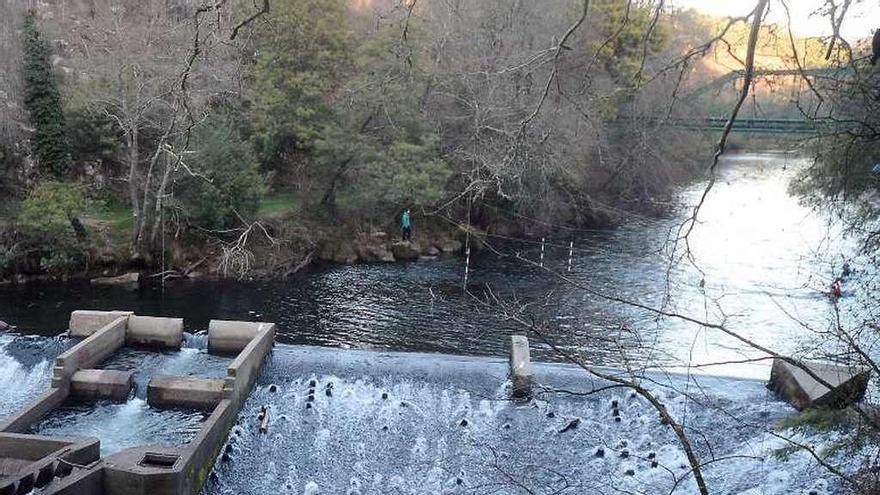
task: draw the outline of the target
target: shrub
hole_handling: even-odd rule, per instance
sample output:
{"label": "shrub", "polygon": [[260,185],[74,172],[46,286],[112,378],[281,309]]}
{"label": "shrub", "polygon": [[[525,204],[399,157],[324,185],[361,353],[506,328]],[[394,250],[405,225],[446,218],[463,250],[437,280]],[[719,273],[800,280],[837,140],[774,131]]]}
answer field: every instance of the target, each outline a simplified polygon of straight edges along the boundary
{"label": "shrub", "polygon": [[32,190],[22,204],[18,219],[19,225],[24,228],[45,232],[59,232],[78,223],[78,218],[89,207],[90,203],[86,197],[82,185],[52,181],[42,183]]}
{"label": "shrub", "polygon": [[200,129],[196,134],[198,152],[190,165],[204,177],[190,180],[190,190],[185,200],[190,221],[204,228],[213,229],[227,228],[235,224],[240,216],[245,217],[252,216],[257,210],[265,191],[264,180],[259,174],[257,161],[249,144],[243,141],[227,122],[214,119]]}

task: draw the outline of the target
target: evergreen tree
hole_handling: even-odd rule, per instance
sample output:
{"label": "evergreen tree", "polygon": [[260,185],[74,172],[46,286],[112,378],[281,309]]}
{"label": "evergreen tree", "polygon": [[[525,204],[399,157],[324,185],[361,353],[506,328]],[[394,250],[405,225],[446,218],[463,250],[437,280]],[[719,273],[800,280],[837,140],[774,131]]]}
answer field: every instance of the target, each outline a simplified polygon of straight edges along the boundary
{"label": "evergreen tree", "polygon": [[28,12],[25,16],[23,27],[23,75],[25,87],[24,105],[28,111],[34,131],[31,142],[31,148],[41,173],[59,178],[67,171],[68,161],[68,150],[65,135],[65,124],[61,104],[61,99],[56,80],[51,70],[49,48],[37,29],[34,12]]}
{"label": "evergreen tree", "polygon": [[337,88],[340,75],[349,64],[349,43],[346,24],[347,2],[343,0],[292,0],[273,6],[273,23],[259,34],[254,74],[253,121],[256,150],[263,163],[271,170],[282,171],[290,165],[297,153],[310,151],[316,139],[327,132],[327,126],[336,125],[328,104]]}

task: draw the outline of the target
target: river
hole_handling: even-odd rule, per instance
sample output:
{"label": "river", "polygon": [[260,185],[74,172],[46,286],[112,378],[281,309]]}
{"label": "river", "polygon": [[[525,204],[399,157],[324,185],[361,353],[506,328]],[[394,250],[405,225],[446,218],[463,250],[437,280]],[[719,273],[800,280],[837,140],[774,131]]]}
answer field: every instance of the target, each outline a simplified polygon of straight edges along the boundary
{"label": "river", "polygon": [[[693,259],[670,256],[678,229],[704,191],[703,182],[683,189],[676,211],[665,219],[636,219],[626,226],[606,231],[566,230],[545,240],[545,269],[534,265],[540,258],[540,239],[488,239],[494,249],[484,249],[472,264],[467,293],[463,289],[464,259],[455,256],[411,263],[340,266],[314,269],[285,281],[265,282],[182,281],[137,290],[91,287],[87,284],[39,285],[0,289],[0,317],[28,333],[54,336],[65,329],[69,312],[75,309],[129,309],[141,314],[184,317],[190,333],[202,332],[211,318],[277,321],[280,342],[333,347],[495,356],[505,355],[509,334],[524,329],[498,316],[498,309],[484,305],[487,294],[510,307],[523,306],[527,315],[545,324],[543,331],[549,342],[594,364],[614,366],[674,366],[712,373],[746,377],[767,377],[767,363],[705,366],[754,356],[748,346],[721,333],[674,318],[658,318],[655,312],[609,301],[591,291],[711,322],[721,322],[744,337],[784,353],[809,344],[803,324],[825,328],[831,316],[828,300],[821,293],[831,282],[841,238],[826,227],[826,221],[787,193],[789,182],[806,161],[786,153],[737,154],[722,160],[718,178],[688,239],[677,244],[677,256],[688,246]],[[533,338],[535,358],[549,362],[562,358],[545,344]],[[574,246],[571,268],[568,272],[569,242]],[[560,278],[559,274],[590,290],[586,291]]]}
{"label": "river", "polygon": [[[683,451],[671,430],[658,424],[656,411],[644,400],[619,389],[603,390],[580,369],[564,363],[550,344],[595,365],[638,369],[646,384],[699,439],[695,450],[707,463],[704,473],[713,493],[840,493],[840,481],[825,475],[806,452],[792,452],[773,425],[793,410],[765,389],[768,362],[748,360],[756,354],[741,341],[686,319],[720,322],[739,335],[782,352],[817,348],[817,336],[834,315],[824,294],[847,244],[838,231],[787,193],[789,181],[806,162],[790,154],[765,153],[727,157],[688,238],[675,242],[677,231],[705,190],[702,182],[682,189],[679,207],[665,219],[636,219],[627,226],[606,231],[573,230],[545,239],[544,267],[539,266],[541,239],[490,239],[491,246],[474,258],[468,286],[463,285],[464,260],[458,256],[404,263],[324,267],[278,282],[181,281],[137,290],[92,287],[86,284],[42,285],[0,289],[0,318],[19,326],[18,334],[0,335],[0,417],[48,387],[53,357],[74,344],[61,334],[73,309],[129,309],[141,314],[184,317],[189,336],[180,352],[154,353],[125,349],[103,366],[138,370],[136,390],[126,403],[66,404],[35,425],[31,432],[54,435],[91,435],[100,438],[102,455],[145,443],[180,445],[193,437],[204,417],[198,412],[153,410],[145,402],[145,385],[152,373],[221,377],[228,360],[206,354],[203,332],[211,318],[277,321],[279,343],[245,405],[204,491],[205,495],[287,493],[408,494],[431,493],[695,493]],[[539,323],[545,340],[532,336],[537,393],[525,404],[509,401],[506,358],[510,333],[525,330],[501,316],[501,305]],[[269,435],[256,433],[257,414],[265,405],[272,420]],[[827,438],[797,430],[797,440],[825,449]],[[843,452],[834,462],[859,462]],[[658,317],[658,310],[687,317]],[[569,241],[574,247],[569,272]],[[691,255],[679,260],[684,245]]]}

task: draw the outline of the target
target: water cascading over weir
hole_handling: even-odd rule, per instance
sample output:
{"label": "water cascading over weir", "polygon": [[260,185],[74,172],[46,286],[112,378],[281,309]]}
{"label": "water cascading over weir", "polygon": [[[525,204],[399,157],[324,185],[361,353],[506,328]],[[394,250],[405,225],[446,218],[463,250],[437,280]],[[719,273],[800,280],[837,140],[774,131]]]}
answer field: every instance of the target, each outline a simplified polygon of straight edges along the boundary
{"label": "water cascading over weir", "polygon": [[180,350],[183,340],[183,319],[148,317],[120,311],[74,311],[70,320],[70,336],[84,339],[56,358],[50,388],[30,403],[0,421],[0,495],[30,494],[36,487],[43,494],[66,495],[131,495],[196,494],[201,490],[274,342],[275,324],[212,320],[208,332],[208,353],[232,357],[222,380],[166,375],[152,375],[147,386],[147,402],[153,408],[199,409],[207,414],[193,440],[181,446],[147,445],[131,447],[102,458],[100,440],[92,437],[62,437],[31,434],[34,425],[69,400],[84,401],[104,400],[125,401],[132,393],[134,371],[97,368],[125,347],[147,348],[158,351]]}

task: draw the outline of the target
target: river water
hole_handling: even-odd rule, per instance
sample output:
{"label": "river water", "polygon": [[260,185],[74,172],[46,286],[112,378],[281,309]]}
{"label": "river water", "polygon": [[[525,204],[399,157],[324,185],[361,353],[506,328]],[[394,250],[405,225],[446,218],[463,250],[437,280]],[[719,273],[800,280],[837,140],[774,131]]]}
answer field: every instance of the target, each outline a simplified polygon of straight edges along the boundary
{"label": "river water", "polygon": [[[592,291],[715,323],[721,322],[748,338],[784,353],[811,344],[802,324],[825,328],[831,315],[827,298],[820,293],[831,283],[841,239],[827,228],[825,220],[787,194],[788,183],[804,161],[787,153],[734,155],[722,161],[719,178],[698,216],[699,222],[685,241],[674,243],[678,229],[704,190],[702,182],[684,189],[680,195],[681,207],[666,219],[636,219],[625,227],[607,231],[567,230],[545,240],[545,269],[532,264],[540,259],[540,240],[489,238],[492,249],[483,250],[472,264],[467,293],[463,289],[464,260],[456,256],[421,262],[345,266],[317,269],[282,282],[183,281],[134,291],[78,285],[43,285],[0,289],[0,318],[19,326],[23,332],[51,335],[64,331],[70,311],[77,309],[129,309],[141,314],[185,317],[189,332],[204,331],[210,318],[277,321],[280,342],[333,347],[498,356],[505,354],[510,333],[524,329],[498,316],[499,309],[482,304],[489,293],[507,306],[524,306],[526,316],[544,324],[543,333],[549,342],[594,364],[617,366],[687,366],[710,373],[763,378],[768,372],[767,363],[702,366],[752,357],[748,346],[717,332],[674,318],[658,318],[656,313],[611,302],[560,279],[555,272]],[[533,338],[536,357],[547,362],[561,358],[545,344]],[[574,242],[572,269],[568,272],[569,242]],[[693,258],[678,259],[687,246]]]}
{"label": "river water", "polygon": [[[704,190],[703,183],[682,189],[678,210],[664,219],[636,219],[628,226],[608,231],[570,230],[545,240],[544,267],[538,266],[541,240],[489,238],[491,246],[475,257],[466,291],[463,285],[463,260],[455,256],[415,262],[321,268],[281,282],[176,282],[167,286],[130,290],[74,284],[0,288],[0,318],[18,325],[21,335],[0,335],[0,416],[9,413],[48,386],[52,358],[73,343],[59,335],[73,309],[128,309],[144,315],[184,316],[189,336],[181,352],[154,354],[130,350],[116,356],[105,367],[140,370],[137,392],[124,404],[68,404],[33,427],[38,434],[99,436],[104,455],[138,444],[183,444],[197,431],[202,415],[178,411],[153,411],[144,401],[144,385],[152,372],[221,377],[226,361],[205,354],[203,332],[211,318],[275,321],[279,326],[279,343],[244,408],[205,491],[207,495],[250,493],[608,493],[694,493],[679,443],[645,400],[616,389],[580,395],[603,385],[561,359],[551,346],[608,369],[637,368],[647,384],[700,439],[696,448],[703,459],[717,459],[705,471],[714,493],[837,493],[840,489],[804,452],[776,455],[788,445],[777,437],[773,424],[792,410],[763,388],[769,369],[766,361],[735,363],[756,355],[746,345],[715,330],[674,317],[658,317],[655,309],[718,323],[754,341],[783,352],[821,349],[816,336],[834,317],[823,293],[838,267],[846,241],[818,215],[787,195],[789,181],[804,162],[791,154],[771,153],[736,156],[725,160],[687,241],[674,242],[678,228]],[[547,362],[536,367],[537,397],[528,403],[510,402],[505,363],[510,333],[525,330],[501,315],[501,306],[540,323],[543,339],[532,335],[533,359]],[[256,433],[256,415],[263,405],[270,409],[270,434]],[[829,442],[797,431],[799,442]],[[691,256],[677,260],[686,244]],[[569,272],[569,241],[575,245]]]}

